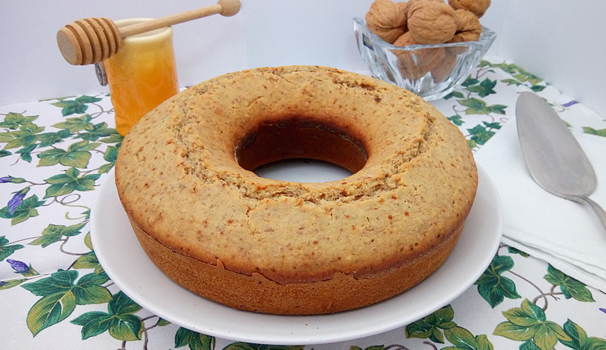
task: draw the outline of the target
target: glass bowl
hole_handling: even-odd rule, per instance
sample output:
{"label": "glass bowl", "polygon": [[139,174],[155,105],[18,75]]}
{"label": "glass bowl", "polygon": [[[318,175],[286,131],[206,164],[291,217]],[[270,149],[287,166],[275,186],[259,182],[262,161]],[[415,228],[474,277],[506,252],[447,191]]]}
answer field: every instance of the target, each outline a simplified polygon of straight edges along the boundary
{"label": "glass bowl", "polygon": [[354,18],[354,32],[359,52],[369,68],[373,76],[406,89],[429,101],[440,99],[451,92],[468,77],[472,70],[476,67],[496,38],[496,33],[484,26],[479,41],[430,45],[412,45],[404,47],[395,46],[386,42],[369,30],[364,21],[359,18]]}

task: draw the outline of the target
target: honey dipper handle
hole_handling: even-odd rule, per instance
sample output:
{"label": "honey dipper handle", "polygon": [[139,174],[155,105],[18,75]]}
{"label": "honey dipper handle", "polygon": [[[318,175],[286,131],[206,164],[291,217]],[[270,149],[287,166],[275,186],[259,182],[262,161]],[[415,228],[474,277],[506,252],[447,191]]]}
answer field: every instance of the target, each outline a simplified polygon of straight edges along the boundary
{"label": "honey dipper handle", "polygon": [[207,7],[189,11],[144,22],[120,28],[120,34],[122,38],[173,25],[212,15],[216,14],[220,14],[224,16],[234,16],[239,10],[241,5],[239,0],[220,0],[217,4]]}

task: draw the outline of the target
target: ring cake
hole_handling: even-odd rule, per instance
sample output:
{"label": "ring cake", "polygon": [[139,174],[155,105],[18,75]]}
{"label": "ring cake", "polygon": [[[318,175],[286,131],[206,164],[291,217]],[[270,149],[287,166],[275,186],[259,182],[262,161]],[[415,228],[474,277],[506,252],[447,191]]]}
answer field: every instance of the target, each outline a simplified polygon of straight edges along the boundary
{"label": "ring cake", "polygon": [[[291,66],[275,68],[261,68],[223,75],[190,88],[168,100],[144,117],[125,137],[116,164],[116,182],[120,199],[137,237],[150,259],[173,281],[206,298],[238,309],[277,314],[323,314],[358,308],[392,297],[420,283],[444,262],[456,244],[476,195],[477,171],[469,145],[459,130],[431,105],[410,92],[373,78],[327,67]],[[320,183],[299,183],[260,178],[251,171],[267,163],[290,158],[309,158],[332,162],[350,170],[354,174],[339,181]]]}

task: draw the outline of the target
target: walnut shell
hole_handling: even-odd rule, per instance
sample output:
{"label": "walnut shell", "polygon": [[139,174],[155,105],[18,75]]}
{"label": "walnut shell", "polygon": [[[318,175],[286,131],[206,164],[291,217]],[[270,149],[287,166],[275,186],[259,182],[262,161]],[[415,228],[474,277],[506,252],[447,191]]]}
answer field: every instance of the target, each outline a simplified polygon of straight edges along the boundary
{"label": "walnut shell", "polygon": [[[437,67],[447,54],[444,48],[425,48],[412,51],[392,50],[392,51],[398,58],[398,68],[403,76],[409,79],[415,80],[419,79]],[[417,44],[409,31],[398,38],[394,43],[395,46],[407,46]]]}
{"label": "walnut shell", "polygon": [[450,41],[453,37],[459,25],[457,17],[454,9],[445,3],[440,3],[432,1],[422,0],[416,2],[409,6],[409,10],[408,27],[415,41],[420,44],[440,44]]}
{"label": "walnut shell", "polygon": [[[408,5],[408,9],[410,9],[413,4],[420,1],[423,2],[431,2],[444,3],[444,0],[409,0],[407,4]],[[407,14],[408,16],[408,11]]]}
{"label": "walnut shell", "polygon": [[467,10],[460,9],[455,11],[459,24],[457,31],[451,42],[478,41],[482,32],[482,27],[480,23],[479,18],[471,12]]}
{"label": "walnut shell", "polygon": [[404,33],[404,27],[406,26],[407,18],[406,13],[401,7],[390,0],[375,0],[372,4],[366,16],[366,20],[368,28],[382,39],[390,44],[394,42],[398,37]]}
{"label": "walnut shell", "polygon": [[[407,16],[408,11],[408,7],[409,3],[407,2],[397,2],[396,5],[406,16],[408,19],[408,14]],[[404,32],[407,32],[408,30],[407,22],[404,26]]]}
{"label": "walnut shell", "polygon": [[[407,16],[408,11],[408,7],[409,3],[407,2],[397,2],[396,5],[400,10],[401,11]],[[414,1],[416,0],[412,0]]]}
{"label": "walnut shell", "polygon": [[391,44],[400,36],[405,33],[404,32],[404,28],[398,28],[386,29],[367,24],[367,26],[372,32],[378,36],[383,40],[388,43]]}
{"label": "walnut shell", "polygon": [[385,28],[392,28],[403,27],[406,23],[407,16],[400,6],[390,0],[375,0],[372,4],[366,16],[366,21],[378,27]]}
{"label": "walnut shell", "polygon": [[448,0],[450,6],[454,8],[455,10],[460,9],[464,9],[469,11],[476,15],[478,18],[482,17],[488,8],[491,4],[491,0]]}
{"label": "walnut shell", "polygon": [[[478,41],[482,32],[482,27],[478,18],[472,13],[469,11],[460,9],[455,11],[457,15],[459,22],[459,26],[453,38],[448,43],[453,43],[473,41]],[[465,52],[467,49],[467,47],[450,47],[449,50],[452,54],[459,54]]]}

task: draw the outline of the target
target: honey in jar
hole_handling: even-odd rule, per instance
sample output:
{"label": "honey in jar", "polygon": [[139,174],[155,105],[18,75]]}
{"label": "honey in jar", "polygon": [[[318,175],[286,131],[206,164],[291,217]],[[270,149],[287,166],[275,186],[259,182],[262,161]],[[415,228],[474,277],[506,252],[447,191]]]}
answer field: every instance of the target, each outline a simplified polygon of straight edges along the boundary
{"label": "honey in jar", "polygon": [[[174,52],[172,41],[172,29],[167,27],[125,38],[119,52],[103,62],[109,83],[111,98],[115,113],[116,130],[123,136],[146,114],[161,103],[178,92],[178,85]],[[149,19],[128,19],[115,22],[118,27],[134,24]]]}

